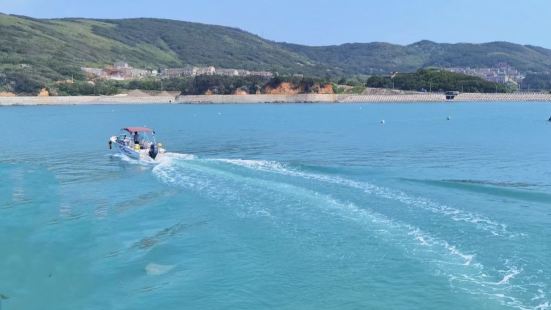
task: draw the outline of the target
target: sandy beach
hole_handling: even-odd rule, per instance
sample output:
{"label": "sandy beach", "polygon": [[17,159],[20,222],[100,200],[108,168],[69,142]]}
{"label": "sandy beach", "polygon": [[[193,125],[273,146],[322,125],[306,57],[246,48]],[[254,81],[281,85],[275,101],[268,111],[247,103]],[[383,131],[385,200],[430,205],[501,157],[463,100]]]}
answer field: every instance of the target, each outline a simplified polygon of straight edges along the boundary
{"label": "sandy beach", "polygon": [[[385,94],[351,95],[317,94],[282,95],[208,95],[186,96],[144,96],[140,97],[114,96],[74,96],[58,97],[54,96],[48,97],[0,97],[0,106],[54,105],[108,104],[224,104],[247,103],[401,103],[446,102],[445,95],[437,93],[414,93],[412,94]],[[461,93],[452,102],[551,102],[551,94],[539,93],[488,94],[472,93]]]}

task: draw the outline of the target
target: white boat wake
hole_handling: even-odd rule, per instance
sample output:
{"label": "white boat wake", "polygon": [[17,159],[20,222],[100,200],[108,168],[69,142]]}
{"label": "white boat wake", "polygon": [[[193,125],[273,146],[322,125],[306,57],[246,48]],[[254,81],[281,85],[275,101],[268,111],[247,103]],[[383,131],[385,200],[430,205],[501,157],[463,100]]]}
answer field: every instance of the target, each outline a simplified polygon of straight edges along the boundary
{"label": "white boat wake", "polygon": [[[466,253],[457,246],[430,234],[416,226],[393,219],[380,213],[352,203],[340,201],[332,196],[289,183],[245,174],[230,167],[224,168],[220,163],[253,171],[274,174],[335,185],[360,190],[365,194],[397,202],[412,208],[419,208],[445,217],[453,221],[467,224],[505,240],[513,239],[523,235],[508,231],[506,225],[479,214],[444,205],[422,197],[415,197],[401,191],[340,177],[302,171],[274,161],[229,159],[200,159],[193,155],[168,153],[165,159],[153,168],[153,172],[162,182],[207,195],[211,199],[223,201],[228,205],[243,206],[254,209],[255,214],[273,217],[273,210],[266,209],[265,201],[273,201],[280,208],[285,206],[296,212],[307,205],[313,207],[320,207],[322,212],[364,225],[366,229],[388,243],[402,248],[409,255],[417,257],[421,262],[433,264],[441,275],[446,275],[451,285],[474,295],[485,296],[504,305],[519,309],[548,309],[549,302],[545,294],[546,286],[542,283],[520,278],[524,268],[514,265],[508,259],[505,268],[486,268],[477,258],[478,253]],[[538,292],[533,300],[538,305],[530,307],[511,294],[517,290]],[[244,202],[242,197],[248,197]]]}

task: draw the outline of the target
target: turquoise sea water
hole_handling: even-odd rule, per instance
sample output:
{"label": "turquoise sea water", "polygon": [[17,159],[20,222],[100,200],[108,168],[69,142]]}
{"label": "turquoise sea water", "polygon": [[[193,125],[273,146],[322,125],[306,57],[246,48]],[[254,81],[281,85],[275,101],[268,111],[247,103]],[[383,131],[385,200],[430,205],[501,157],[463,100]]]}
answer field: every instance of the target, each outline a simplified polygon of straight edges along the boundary
{"label": "turquoise sea water", "polygon": [[[355,105],[265,105],[65,106],[0,108],[1,155],[0,162],[0,293],[8,298],[2,301],[3,310],[24,309],[551,309],[551,122],[551,104],[487,104]],[[170,153],[157,165],[143,164],[114,155],[107,148],[107,138],[129,125],[154,127]]]}

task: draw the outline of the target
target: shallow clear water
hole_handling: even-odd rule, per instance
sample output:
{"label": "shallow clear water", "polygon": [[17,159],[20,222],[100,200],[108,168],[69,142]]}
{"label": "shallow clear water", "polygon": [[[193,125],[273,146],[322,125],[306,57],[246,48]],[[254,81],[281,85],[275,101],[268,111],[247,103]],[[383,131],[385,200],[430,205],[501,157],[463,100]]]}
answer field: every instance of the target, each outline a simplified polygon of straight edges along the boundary
{"label": "shallow clear water", "polygon": [[[529,104],[358,105],[61,106],[0,108],[0,131],[2,135],[0,166],[0,294],[4,294],[3,309],[498,309],[549,309],[551,305],[551,128],[551,105]],[[154,126],[170,153],[157,165],[148,165],[111,155],[106,142],[121,127],[131,125]]]}

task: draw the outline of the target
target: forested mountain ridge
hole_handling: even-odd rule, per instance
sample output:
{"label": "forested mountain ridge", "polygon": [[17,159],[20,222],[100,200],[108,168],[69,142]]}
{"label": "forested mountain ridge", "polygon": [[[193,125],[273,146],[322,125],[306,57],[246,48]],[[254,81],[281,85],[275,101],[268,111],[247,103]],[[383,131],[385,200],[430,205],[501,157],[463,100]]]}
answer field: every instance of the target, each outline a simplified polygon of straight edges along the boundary
{"label": "forested mountain ridge", "polygon": [[491,67],[504,62],[523,72],[551,73],[551,50],[539,47],[502,42],[479,44],[440,44],[425,40],[407,46],[385,43],[355,43],[331,46],[308,46],[270,41],[245,31],[235,28],[171,20],[145,18],[112,20],[72,18],[62,19],[38,19],[22,16],[0,14],[0,90],[20,87],[15,91],[24,91],[27,86],[35,89],[39,85],[46,85],[71,78],[85,79],[79,67],[85,66],[102,68],[117,61],[122,60],[137,68],[152,69],[180,67],[187,65],[271,71],[283,74],[298,74],[315,77],[343,77],[387,74],[394,71],[414,73],[417,69],[431,67]]}

